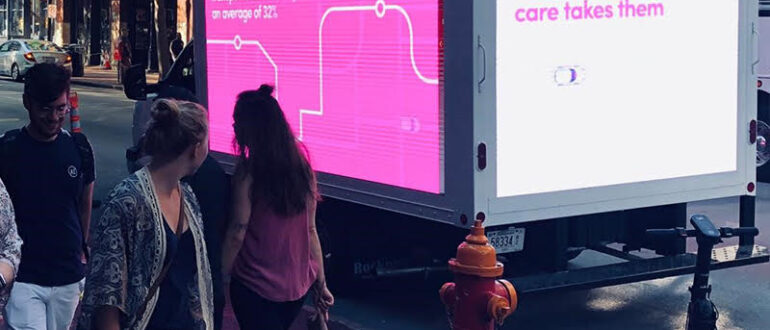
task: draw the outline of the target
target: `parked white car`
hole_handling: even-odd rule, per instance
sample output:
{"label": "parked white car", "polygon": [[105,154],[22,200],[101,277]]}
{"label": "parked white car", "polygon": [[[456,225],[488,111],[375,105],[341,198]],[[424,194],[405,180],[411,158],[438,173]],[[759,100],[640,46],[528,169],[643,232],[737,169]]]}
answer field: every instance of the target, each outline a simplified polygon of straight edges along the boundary
{"label": "parked white car", "polygon": [[10,76],[17,81],[21,81],[29,68],[39,63],[57,63],[63,65],[71,70],[72,57],[63,49],[51,42],[47,41],[27,39],[14,39],[6,42],[0,45],[0,75]]}

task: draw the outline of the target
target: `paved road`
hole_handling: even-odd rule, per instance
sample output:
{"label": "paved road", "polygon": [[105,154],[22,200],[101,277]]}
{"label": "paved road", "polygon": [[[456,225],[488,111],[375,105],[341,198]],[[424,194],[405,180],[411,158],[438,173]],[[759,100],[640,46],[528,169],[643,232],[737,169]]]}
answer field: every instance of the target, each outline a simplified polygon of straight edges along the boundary
{"label": "paved road", "polygon": [[[689,297],[687,289],[691,282],[690,275],[620,286],[555,294],[529,296],[520,301],[520,308],[502,329],[679,329],[684,323],[685,311]],[[442,280],[437,279],[427,283],[419,280],[406,282],[374,283],[350,297],[338,297],[338,303],[332,313],[351,327],[366,329],[446,329],[447,325],[436,293]],[[118,91],[75,87],[81,98],[82,126],[95,148],[97,164],[96,198],[103,198],[114,185],[126,175],[124,151],[130,137],[132,103]],[[714,287],[712,297],[720,310],[720,329],[770,329],[770,263],[714,272],[712,276]],[[26,113],[21,104],[21,84],[0,79],[0,131],[22,126],[26,121]],[[738,199],[723,199],[690,205],[690,213],[705,213],[720,225],[737,226]],[[761,244],[770,246],[770,199],[759,198],[757,224],[766,231],[756,239]],[[590,262],[597,257],[586,253],[574,262]],[[234,328],[231,317],[230,328]]]}

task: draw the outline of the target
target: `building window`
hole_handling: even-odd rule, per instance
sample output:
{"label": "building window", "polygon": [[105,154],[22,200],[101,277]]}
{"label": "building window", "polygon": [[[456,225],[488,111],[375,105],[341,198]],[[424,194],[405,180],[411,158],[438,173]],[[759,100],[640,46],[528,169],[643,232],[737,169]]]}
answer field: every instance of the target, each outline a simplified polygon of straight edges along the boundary
{"label": "building window", "polygon": [[7,13],[7,4],[8,0],[0,0],[0,37],[5,38],[7,38],[8,34],[7,27],[8,20]]}
{"label": "building window", "polygon": [[10,18],[9,22],[10,26],[8,27],[9,31],[8,37],[19,37],[23,35],[24,11],[24,4],[23,0],[5,0],[10,3],[10,13],[9,11]]}

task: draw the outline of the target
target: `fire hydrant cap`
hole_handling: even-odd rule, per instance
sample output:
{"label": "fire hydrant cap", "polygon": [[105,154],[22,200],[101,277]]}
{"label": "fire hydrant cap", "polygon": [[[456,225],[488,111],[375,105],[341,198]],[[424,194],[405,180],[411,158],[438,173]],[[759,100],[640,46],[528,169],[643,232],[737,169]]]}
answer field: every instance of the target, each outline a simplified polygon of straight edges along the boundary
{"label": "fire hydrant cap", "polygon": [[457,250],[457,256],[449,261],[449,265],[451,270],[458,273],[483,277],[497,277],[503,275],[503,265],[497,261],[495,249],[489,244],[480,220],[476,220],[473,227],[471,227],[471,233],[466,238],[465,242],[461,243]]}

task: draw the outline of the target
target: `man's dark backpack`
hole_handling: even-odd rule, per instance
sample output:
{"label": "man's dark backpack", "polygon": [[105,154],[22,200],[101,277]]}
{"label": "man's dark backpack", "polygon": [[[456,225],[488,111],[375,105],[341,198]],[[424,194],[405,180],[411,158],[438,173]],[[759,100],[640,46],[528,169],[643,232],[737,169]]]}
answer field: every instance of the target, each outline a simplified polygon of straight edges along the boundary
{"label": "man's dark backpack", "polygon": [[[10,174],[11,165],[16,161],[16,157],[19,153],[17,139],[21,133],[21,129],[13,129],[0,136],[0,178],[7,178]],[[86,136],[82,133],[77,133],[67,132],[73,139],[76,145],[81,158],[81,173],[87,173],[94,170],[94,155]],[[84,245],[84,251],[86,254],[86,258],[88,258],[88,252]]]}
{"label": "man's dark backpack", "polygon": [[[10,166],[14,161],[19,152],[16,141],[21,132],[21,129],[13,129],[0,136],[0,177],[7,177],[9,174]],[[94,155],[86,136],[82,133],[77,133],[67,132],[73,139],[76,145],[81,158],[81,166],[83,174],[94,170]]]}

